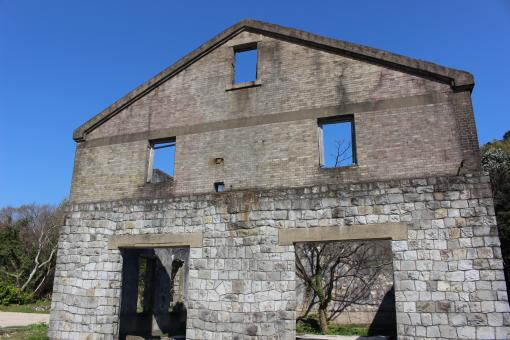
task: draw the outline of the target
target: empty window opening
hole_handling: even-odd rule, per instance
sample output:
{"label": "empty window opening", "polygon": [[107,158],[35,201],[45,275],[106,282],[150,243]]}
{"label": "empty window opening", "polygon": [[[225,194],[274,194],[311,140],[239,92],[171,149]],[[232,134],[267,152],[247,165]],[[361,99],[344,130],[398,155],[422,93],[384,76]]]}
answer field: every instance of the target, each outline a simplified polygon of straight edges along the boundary
{"label": "empty window opening", "polygon": [[248,46],[250,47],[240,48],[235,50],[234,73],[234,83],[239,83],[255,81],[257,78],[257,50],[256,46]]}
{"label": "empty window opening", "polygon": [[348,166],[356,164],[354,126],[353,117],[349,117],[339,120],[327,120],[319,121],[319,141],[320,163],[321,167],[331,168],[338,167]]}
{"label": "empty window opening", "polygon": [[159,142],[152,142],[151,145],[148,176],[147,182],[156,183],[172,181],[174,176],[175,149],[176,145],[175,139]]}
{"label": "empty window opening", "polygon": [[224,192],[225,188],[224,182],[215,182],[214,185],[215,191],[218,192]]}

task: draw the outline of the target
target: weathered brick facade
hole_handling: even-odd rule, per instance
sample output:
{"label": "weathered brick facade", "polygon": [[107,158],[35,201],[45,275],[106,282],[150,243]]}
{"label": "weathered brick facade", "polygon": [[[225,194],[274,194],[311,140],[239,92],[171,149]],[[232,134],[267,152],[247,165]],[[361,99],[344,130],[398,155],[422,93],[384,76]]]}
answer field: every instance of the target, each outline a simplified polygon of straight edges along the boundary
{"label": "weathered brick facade", "polygon": [[[381,227],[371,238],[392,238],[392,225],[405,226],[406,236],[392,241],[398,331],[400,338],[509,338],[510,317],[491,195],[486,178],[479,174],[478,147],[470,96],[474,81],[468,73],[290,29],[253,21],[244,21],[223,32],[92,119],[74,132],[77,146],[69,215],[61,234],[49,335],[54,339],[111,338],[118,336],[122,259],[118,248],[107,246],[117,235],[200,235],[201,244],[190,243],[187,339],[295,339],[295,277],[294,246],[282,242],[281,230],[324,228],[337,240],[348,225],[361,232],[368,226]],[[317,119],[348,114],[354,117],[357,165],[327,170],[319,166]],[[176,139],[175,174],[172,183],[146,183],[151,140],[171,137]],[[257,43],[258,55],[257,81],[243,88],[232,87],[234,46]],[[225,182],[226,193],[212,193],[217,181]],[[338,227],[338,233],[330,233],[331,227]]]}

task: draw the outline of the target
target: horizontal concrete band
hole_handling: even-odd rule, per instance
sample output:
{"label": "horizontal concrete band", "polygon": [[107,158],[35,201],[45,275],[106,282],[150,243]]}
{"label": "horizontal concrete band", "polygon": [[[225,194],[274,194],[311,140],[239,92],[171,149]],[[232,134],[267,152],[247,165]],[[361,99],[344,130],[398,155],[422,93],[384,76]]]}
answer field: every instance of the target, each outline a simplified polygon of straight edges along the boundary
{"label": "horizontal concrete band", "polygon": [[391,239],[392,240],[408,240],[407,224],[370,224],[368,225],[357,225],[333,227],[294,228],[288,229],[283,229],[279,230],[278,241],[279,245],[291,245],[297,242],[324,241],[359,240]]}
{"label": "horizontal concrete band", "polygon": [[444,93],[431,93],[429,94],[387,99],[375,101],[370,101],[341,105],[330,106],[319,108],[308,109],[247,117],[214,122],[205,123],[141,132],[94,139],[78,144],[81,147],[91,147],[132,142],[137,141],[158,139],[200,133],[245,127],[268,124],[301,120],[323,118],[339,115],[344,115],[357,113],[395,109],[424,105],[437,104],[447,102],[448,98],[448,94]]}
{"label": "horizontal concrete band", "polygon": [[183,247],[187,246],[192,247],[202,247],[202,242],[203,236],[201,232],[193,232],[189,233],[172,233],[158,234],[130,235],[115,235],[110,237],[108,241],[108,249],[129,248],[149,248],[172,247]]}

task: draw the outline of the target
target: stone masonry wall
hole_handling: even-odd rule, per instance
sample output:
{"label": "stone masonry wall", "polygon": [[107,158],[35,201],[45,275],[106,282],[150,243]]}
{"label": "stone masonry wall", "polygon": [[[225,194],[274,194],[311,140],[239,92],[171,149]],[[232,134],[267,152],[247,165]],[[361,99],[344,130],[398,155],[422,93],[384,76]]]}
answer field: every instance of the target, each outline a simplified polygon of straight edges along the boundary
{"label": "stone masonry wall", "polygon": [[246,191],[146,200],[121,200],[108,202],[70,205],[66,223],[61,232],[57,263],[49,334],[52,339],[113,339],[117,335],[122,262],[119,250],[108,250],[107,244],[109,236],[123,234],[151,234],[203,232],[202,247],[190,248],[187,339],[295,339],[296,308],[294,247],[278,245],[278,230],[290,228],[316,228],[335,226],[389,223],[404,223],[408,225],[408,240],[392,241],[398,333],[400,339],[504,339],[510,337],[510,315],[491,194],[486,176],[468,175],[459,177],[436,177],[352,184],[334,184],[282,190]]}

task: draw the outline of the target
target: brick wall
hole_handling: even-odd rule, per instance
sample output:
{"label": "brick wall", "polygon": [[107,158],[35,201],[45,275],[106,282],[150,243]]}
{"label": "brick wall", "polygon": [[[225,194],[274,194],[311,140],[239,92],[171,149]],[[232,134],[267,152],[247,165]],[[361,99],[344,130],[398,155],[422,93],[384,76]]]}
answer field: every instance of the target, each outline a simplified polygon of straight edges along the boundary
{"label": "brick wall", "polygon": [[[331,181],[347,182],[441,174],[456,174],[462,159],[469,160],[472,167],[477,168],[477,143],[469,93],[453,93],[449,85],[335,54],[249,32],[242,32],[116,115],[90,132],[78,146],[72,190],[72,201],[97,201],[133,197],[151,197],[211,192],[215,181],[224,181],[228,190],[247,188],[293,187]],[[331,170],[320,169],[316,124],[318,116],[352,113],[355,118],[358,166]],[[176,136],[177,141],[174,184],[149,185],[145,183],[149,136],[166,137]],[[258,40],[259,48],[259,79],[262,86],[226,91],[231,83],[233,45]],[[210,163],[214,157],[224,157],[224,165],[218,166]]]}

